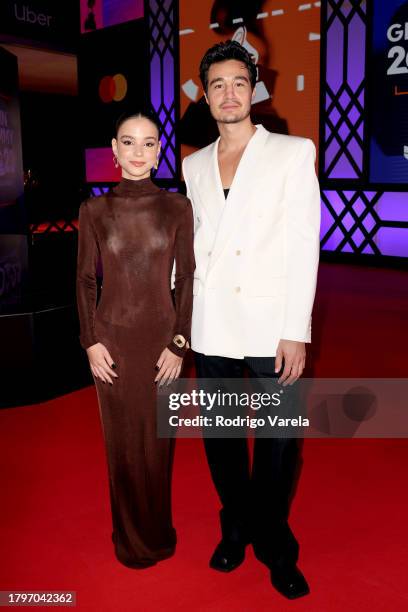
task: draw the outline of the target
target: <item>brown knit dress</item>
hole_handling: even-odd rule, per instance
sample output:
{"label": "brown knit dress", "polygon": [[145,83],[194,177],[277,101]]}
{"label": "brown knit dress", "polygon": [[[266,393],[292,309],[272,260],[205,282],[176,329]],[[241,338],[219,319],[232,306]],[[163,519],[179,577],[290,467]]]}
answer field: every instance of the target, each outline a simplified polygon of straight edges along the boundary
{"label": "brown knit dress", "polygon": [[[167,345],[172,351],[171,340],[176,333],[190,339],[193,275],[195,267],[193,249],[193,216],[189,200],[181,195],[161,190],[148,178],[137,181],[122,179],[113,192],[85,201],[80,207],[77,282],[77,297],[81,331],[80,342],[85,349],[100,341],[106,346],[117,368],[118,377],[111,385],[95,380],[107,454],[115,552],[119,561],[130,568],[146,567],[174,554],[176,537],[171,515],[171,475],[174,440],[158,438],[156,432],[156,401],[155,366],[161,352]],[[96,267],[100,256],[103,268],[103,284],[101,296],[97,307]],[[172,300],[170,282],[174,258],[176,262],[175,309]]]}

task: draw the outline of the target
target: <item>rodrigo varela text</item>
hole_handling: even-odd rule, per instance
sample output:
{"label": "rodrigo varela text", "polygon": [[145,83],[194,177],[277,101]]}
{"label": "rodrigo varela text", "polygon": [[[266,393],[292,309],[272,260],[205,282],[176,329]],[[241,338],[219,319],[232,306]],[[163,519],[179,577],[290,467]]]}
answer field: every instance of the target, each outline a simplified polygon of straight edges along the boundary
{"label": "rodrigo varela text", "polygon": [[169,418],[169,423],[171,427],[205,427],[209,428],[214,427],[248,427],[252,429],[264,427],[267,424],[272,427],[309,427],[309,419],[300,416],[296,418],[283,418],[276,415],[272,416],[268,415],[266,420],[263,418],[253,418],[247,416],[243,417],[238,416],[229,418],[219,415],[214,418],[206,416],[200,415],[190,418],[180,417],[177,415],[171,415]]}

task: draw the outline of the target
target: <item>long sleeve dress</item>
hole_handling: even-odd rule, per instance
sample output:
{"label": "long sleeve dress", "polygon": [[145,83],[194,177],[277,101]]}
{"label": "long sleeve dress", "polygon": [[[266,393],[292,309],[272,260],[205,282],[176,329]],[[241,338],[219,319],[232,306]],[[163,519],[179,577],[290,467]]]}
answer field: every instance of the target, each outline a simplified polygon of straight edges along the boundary
{"label": "long sleeve dress", "polygon": [[[178,349],[170,344],[175,334],[180,334],[190,340],[193,274],[195,267],[193,249],[193,217],[190,201],[182,195],[161,190],[148,178],[137,181],[124,179],[109,193],[86,201],[80,206],[77,284],[77,297],[80,325],[80,343],[85,349],[99,342],[106,346],[115,364],[118,377],[111,386],[95,379],[107,455],[115,553],[119,561],[130,568],[146,567],[173,554],[176,542],[171,513],[171,474],[174,443],[172,439],[157,438],[156,429],[156,363],[166,345],[178,355]],[[97,306],[96,266],[100,256],[102,261],[103,281],[101,296]],[[171,294],[170,282],[174,259],[176,263],[175,292],[175,308]]]}

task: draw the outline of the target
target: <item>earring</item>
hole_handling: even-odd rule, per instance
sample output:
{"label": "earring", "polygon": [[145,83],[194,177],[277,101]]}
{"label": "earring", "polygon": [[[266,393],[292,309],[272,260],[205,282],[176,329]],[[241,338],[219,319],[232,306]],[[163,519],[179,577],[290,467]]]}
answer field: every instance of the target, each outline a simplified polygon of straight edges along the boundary
{"label": "earring", "polygon": [[113,159],[113,161],[115,168],[118,168],[119,166],[118,160],[116,156],[114,154]]}
{"label": "earring", "polygon": [[159,164],[159,157],[157,157],[154,167],[157,171]]}

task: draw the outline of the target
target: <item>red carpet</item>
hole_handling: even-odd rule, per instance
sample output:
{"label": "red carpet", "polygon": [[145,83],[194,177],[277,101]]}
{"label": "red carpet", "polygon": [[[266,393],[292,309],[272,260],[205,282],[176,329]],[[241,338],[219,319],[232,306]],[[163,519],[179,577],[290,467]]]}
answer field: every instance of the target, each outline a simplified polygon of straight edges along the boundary
{"label": "red carpet", "polygon": [[[217,501],[209,477],[200,440],[178,440],[174,476],[174,518],[179,540],[176,556],[148,570],[136,571],[122,567],[113,557],[105,458],[94,389],[89,388],[44,404],[0,411],[1,474],[0,539],[1,554],[0,590],[62,590],[77,591],[77,610],[154,612],[159,610],[180,611],[245,612],[273,610],[340,611],[400,611],[408,609],[407,577],[408,555],[406,520],[408,496],[406,482],[408,443],[404,440],[305,440],[304,465],[290,520],[301,546],[300,566],[310,582],[312,595],[292,603],[285,600],[270,587],[267,569],[256,561],[250,549],[245,563],[232,574],[223,575],[208,569],[208,559],[218,538]],[[330,265],[321,267],[315,322],[314,375],[406,377],[408,330],[405,322],[408,292],[407,273]]]}

